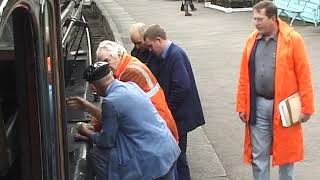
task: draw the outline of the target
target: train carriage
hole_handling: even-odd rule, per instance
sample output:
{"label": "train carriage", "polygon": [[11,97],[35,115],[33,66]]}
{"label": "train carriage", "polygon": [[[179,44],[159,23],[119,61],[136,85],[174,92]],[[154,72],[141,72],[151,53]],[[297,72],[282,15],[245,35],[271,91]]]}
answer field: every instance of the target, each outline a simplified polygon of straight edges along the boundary
{"label": "train carriage", "polygon": [[[91,58],[89,34],[85,21],[81,13],[81,9],[84,2],[79,0],[0,0],[0,125],[0,179],[35,180],[77,179],[81,173],[78,166],[81,159],[85,160],[86,143],[79,143],[73,144],[71,130],[76,121],[85,119],[85,115],[80,112],[72,112],[65,107],[65,96],[70,95],[86,96],[87,90],[85,82],[81,80],[81,69],[91,63]],[[77,149],[78,156],[69,149]],[[81,179],[89,178],[86,176]]]}

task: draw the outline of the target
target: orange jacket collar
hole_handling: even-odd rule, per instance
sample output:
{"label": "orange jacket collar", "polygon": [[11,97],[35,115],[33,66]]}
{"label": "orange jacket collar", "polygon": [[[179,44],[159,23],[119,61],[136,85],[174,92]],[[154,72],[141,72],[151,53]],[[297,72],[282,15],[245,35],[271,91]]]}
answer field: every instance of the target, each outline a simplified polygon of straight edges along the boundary
{"label": "orange jacket collar", "polygon": [[121,59],[118,67],[115,73],[114,74],[114,75],[117,79],[123,72],[124,71],[131,60],[132,58],[128,53],[124,53]]}

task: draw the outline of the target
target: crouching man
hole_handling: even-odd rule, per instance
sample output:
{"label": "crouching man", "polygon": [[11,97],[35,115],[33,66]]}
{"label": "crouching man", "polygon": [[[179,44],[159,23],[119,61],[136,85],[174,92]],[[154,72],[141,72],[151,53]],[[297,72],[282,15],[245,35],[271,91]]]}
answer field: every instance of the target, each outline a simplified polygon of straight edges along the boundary
{"label": "crouching man", "polygon": [[180,153],[180,150],[174,138],[168,129],[165,122],[160,115],[144,92],[135,83],[125,83],[114,79],[106,62],[98,62],[93,65],[89,66],[84,73],[84,77],[90,84],[94,91],[104,98],[102,104],[102,130],[96,133],[86,128],[86,126],[80,126],[79,130],[79,134],[87,137],[97,145],[90,151],[88,159],[90,167],[94,170],[97,180],[154,180],[174,180],[175,163]]}

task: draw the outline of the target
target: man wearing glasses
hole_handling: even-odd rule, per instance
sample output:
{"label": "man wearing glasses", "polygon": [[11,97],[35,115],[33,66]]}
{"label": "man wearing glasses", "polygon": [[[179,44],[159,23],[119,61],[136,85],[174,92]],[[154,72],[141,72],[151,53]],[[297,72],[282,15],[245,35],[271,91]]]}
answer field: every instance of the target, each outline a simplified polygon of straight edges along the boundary
{"label": "man wearing glasses", "polygon": [[[279,166],[279,180],[293,180],[293,170],[295,162],[303,160],[303,136],[301,123],[308,121],[310,117],[314,112],[314,102],[310,68],[302,37],[284,22],[277,17],[277,7],[270,1],[261,1],[253,7],[253,19],[256,30],[250,34],[243,51],[237,95],[237,111],[241,120],[245,125],[244,162],[252,164],[254,180],[270,180],[270,155],[272,155],[272,166]],[[295,93],[299,93],[301,97],[301,102],[302,106],[300,116],[300,123],[287,127],[282,126],[278,107],[280,102]]]}

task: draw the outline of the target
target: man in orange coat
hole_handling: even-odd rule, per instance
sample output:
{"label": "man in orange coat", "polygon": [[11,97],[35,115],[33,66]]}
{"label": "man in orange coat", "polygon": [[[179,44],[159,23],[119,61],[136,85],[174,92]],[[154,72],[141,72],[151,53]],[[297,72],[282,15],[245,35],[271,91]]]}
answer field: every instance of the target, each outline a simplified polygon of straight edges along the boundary
{"label": "man in orange coat", "polygon": [[[293,180],[293,168],[294,162],[303,160],[303,137],[301,123],[308,121],[310,117],[315,111],[314,107],[313,90],[311,80],[311,73],[303,41],[301,36],[285,23],[277,18],[277,8],[271,1],[261,1],[253,7],[253,19],[257,30],[250,34],[243,52],[237,94],[237,110],[240,118],[245,124],[244,161],[247,163],[252,163],[254,180],[270,180],[270,154],[272,154],[272,166],[279,165],[279,180]],[[278,106],[280,102],[295,93],[299,93],[301,97],[302,107],[300,115],[300,123],[287,128],[282,126]]]}
{"label": "man in orange coat", "polygon": [[[125,82],[129,81],[134,82],[148,95],[151,101],[161,116],[165,121],[169,129],[177,142],[179,137],[177,127],[175,121],[167,104],[164,93],[162,89],[153,75],[149,68],[136,58],[129,55],[123,47],[115,42],[106,40],[100,43],[97,52],[97,61],[104,61],[108,63],[111,70],[114,74],[113,75],[119,80]],[[83,102],[80,104],[85,104],[83,109],[88,109],[98,121],[102,118],[94,115],[99,114],[98,110],[93,107],[96,107],[88,102]],[[73,100],[69,97],[69,105],[74,106],[71,104],[78,103],[79,98]],[[144,113],[142,112],[136,112],[139,113]],[[95,119],[95,123],[97,123]]]}

